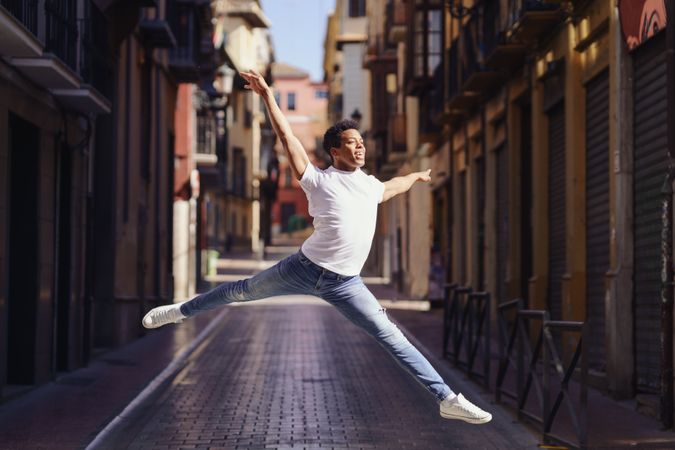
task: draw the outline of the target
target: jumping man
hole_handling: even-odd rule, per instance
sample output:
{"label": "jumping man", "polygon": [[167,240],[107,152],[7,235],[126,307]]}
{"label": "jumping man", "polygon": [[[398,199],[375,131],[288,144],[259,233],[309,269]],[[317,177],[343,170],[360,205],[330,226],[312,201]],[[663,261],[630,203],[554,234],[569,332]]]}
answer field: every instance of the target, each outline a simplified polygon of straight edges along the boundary
{"label": "jumping man", "polygon": [[440,404],[440,416],[450,419],[458,419],[475,425],[490,422],[492,416],[463,397],[454,393],[427,360],[389,319],[377,300],[364,284],[359,274],[370,250],[375,228],[378,204],[409,190],[415,182],[430,182],[430,170],[412,173],[382,183],[373,176],[365,174],[361,169],[365,162],[366,150],[356,122],[344,119],[331,127],[324,134],[323,147],[331,156],[332,164],[327,170],[320,170],[311,164],[308,155],[276,103],[272,92],[262,76],[253,70],[240,73],[247,83],[246,87],[262,97],[270,115],[273,127],[288,157],[291,168],[308,198],[310,215],[314,218],[314,232],[303,244],[299,252],[284,259],[272,267],[248,279],[222,284],[208,292],[185,302],[154,308],[143,319],[143,327],[156,328],[229,303],[250,301],[275,296],[294,294],[318,296],[333,305],[345,316],[372,336],[410,373],[419,380]]}

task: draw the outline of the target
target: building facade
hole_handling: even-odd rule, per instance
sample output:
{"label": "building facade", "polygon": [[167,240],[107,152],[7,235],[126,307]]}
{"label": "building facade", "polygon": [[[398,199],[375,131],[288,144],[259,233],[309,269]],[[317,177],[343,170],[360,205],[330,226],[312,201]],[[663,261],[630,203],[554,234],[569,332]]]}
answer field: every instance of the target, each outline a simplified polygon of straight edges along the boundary
{"label": "building facade", "polygon": [[529,308],[548,311],[552,319],[582,321],[588,325],[587,341],[591,384],[618,398],[635,398],[640,409],[662,418],[672,417],[672,353],[673,330],[665,318],[673,305],[662,279],[671,268],[662,269],[662,257],[673,257],[661,232],[670,219],[662,214],[662,201],[673,201],[661,188],[670,184],[668,165],[673,143],[668,136],[668,96],[672,89],[666,62],[668,42],[666,2],[619,2],[604,0],[570,2],[390,0],[369,2],[369,48],[366,62],[373,80],[371,126],[381,178],[432,167],[432,189],[413,191],[381,209],[381,235],[391,243],[389,262],[393,274],[400,272],[400,286],[413,296],[438,296],[423,280],[432,279],[440,266],[442,280],[493,294],[492,318],[499,303],[521,297]]}
{"label": "building facade", "polygon": [[0,209],[0,371],[1,397],[9,397],[28,387],[55,379],[58,373],[84,366],[95,354],[143,335],[140,319],[147,309],[172,300],[172,217],[174,162],[174,112],[177,84],[187,71],[199,72],[198,66],[208,69],[213,49],[200,44],[201,26],[210,27],[210,6],[202,2],[150,1],[134,3],[115,1],[71,0],[24,2],[7,0],[0,2],[0,29],[1,79],[0,135],[8,138],[0,143]]}
{"label": "building facade", "polygon": [[201,216],[205,218],[207,239],[200,245],[202,249],[210,248],[228,252],[234,248],[261,253],[264,248],[266,219],[268,212],[265,208],[267,201],[261,197],[261,188],[266,178],[274,140],[259,97],[244,88],[244,80],[238,75],[239,71],[254,69],[263,74],[271,84],[270,65],[274,59],[272,43],[267,29],[270,25],[269,19],[265,16],[257,0],[223,0],[215,2],[216,20],[216,38],[222,42],[222,49],[228,65],[234,72],[232,91],[227,97],[227,104],[224,114],[224,127],[227,131],[222,158],[226,162],[224,168],[225,188],[218,193],[214,192],[204,199]]}

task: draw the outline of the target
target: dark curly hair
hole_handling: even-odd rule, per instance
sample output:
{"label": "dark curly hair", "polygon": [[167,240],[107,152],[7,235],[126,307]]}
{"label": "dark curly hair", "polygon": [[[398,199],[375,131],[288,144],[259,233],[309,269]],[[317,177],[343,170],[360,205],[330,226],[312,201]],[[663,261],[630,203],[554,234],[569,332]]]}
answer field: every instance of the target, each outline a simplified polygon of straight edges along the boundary
{"label": "dark curly hair", "polygon": [[351,129],[359,130],[359,123],[353,120],[345,119],[333,125],[325,132],[323,140],[323,148],[333,160],[330,152],[331,148],[339,148],[341,144],[341,134],[345,131]]}

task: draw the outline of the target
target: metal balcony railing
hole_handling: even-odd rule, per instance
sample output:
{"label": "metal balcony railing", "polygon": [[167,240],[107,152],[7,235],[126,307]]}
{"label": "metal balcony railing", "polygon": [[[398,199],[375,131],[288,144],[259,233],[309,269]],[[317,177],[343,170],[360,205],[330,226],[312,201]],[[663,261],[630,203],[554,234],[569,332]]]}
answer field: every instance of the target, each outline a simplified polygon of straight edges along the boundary
{"label": "metal balcony railing", "polygon": [[431,114],[432,117],[436,117],[444,112],[444,65],[442,61],[440,62],[434,71],[432,79],[432,87],[429,91]]}
{"label": "metal balcony railing", "polygon": [[197,58],[198,57],[200,42],[200,29],[195,16],[195,11],[193,5],[188,3],[179,3],[175,1],[170,1],[167,6],[167,19],[169,23],[176,40],[176,47],[169,50],[169,64],[178,81],[196,81],[199,77]]}
{"label": "metal balcony railing", "polygon": [[462,29],[460,41],[462,57],[461,60],[461,78],[463,83],[469,79],[470,75],[478,71],[482,70],[482,61],[483,57],[481,45],[482,36],[480,34],[480,23],[478,15],[472,15]]}
{"label": "metal balcony railing", "polygon": [[80,38],[80,74],[85,82],[91,85],[107,98],[110,99],[112,95],[112,82],[113,78],[110,74],[112,67],[112,63],[107,35],[108,23],[106,18],[91,0],[87,5],[86,16],[88,18],[79,20]]}
{"label": "metal balcony railing", "polygon": [[460,83],[458,70],[460,61],[459,62],[458,40],[454,40],[451,45],[448,51],[448,84],[448,91],[446,96],[445,96],[448,101],[460,93]]}
{"label": "metal balcony railing", "polygon": [[511,28],[522,18],[525,13],[538,11],[542,12],[559,10],[561,4],[557,3],[548,2],[541,0],[509,0],[507,3],[507,9],[506,24],[507,28]]}
{"label": "metal balcony railing", "polygon": [[484,55],[486,56],[493,52],[499,43],[504,42],[504,33],[501,28],[500,1],[488,1],[483,3],[482,16],[482,35],[481,39]]}
{"label": "metal balcony railing", "polygon": [[30,31],[37,36],[38,32],[38,0],[0,0],[0,4],[6,9]]}
{"label": "metal balcony railing", "polygon": [[45,34],[45,51],[53,53],[74,70],[77,70],[76,63],[77,63],[78,29],[76,18],[77,16],[77,2],[74,0],[45,0],[45,19],[46,23]]}

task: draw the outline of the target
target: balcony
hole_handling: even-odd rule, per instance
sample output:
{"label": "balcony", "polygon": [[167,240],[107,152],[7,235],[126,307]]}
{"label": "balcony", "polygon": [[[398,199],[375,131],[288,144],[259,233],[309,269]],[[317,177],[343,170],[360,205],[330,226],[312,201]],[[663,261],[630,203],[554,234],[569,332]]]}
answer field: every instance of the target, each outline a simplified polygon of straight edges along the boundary
{"label": "balcony", "polygon": [[195,10],[189,5],[172,3],[168,15],[170,24],[176,40],[176,47],[169,50],[169,68],[178,82],[196,83],[199,79],[200,75],[199,67],[197,59],[198,58],[200,39],[200,28],[196,23]]}
{"label": "balcony", "polygon": [[559,3],[551,3],[540,0],[510,0],[507,2],[506,21],[506,41],[513,43],[530,44],[534,43],[544,35],[552,31],[555,26],[563,20],[563,12]]}
{"label": "balcony", "polygon": [[461,32],[460,45],[460,50],[462,55],[461,68],[461,77],[463,90],[477,92],[488,90],[497,84],[502,78],[500,73],[487,67],[484,62],[484,52],[485,44],[484,35],[484,30],[478,16],[473,15],[464,26]]}
{"label": "balcony", "polygon": [[239,17],[247,21],[252,28],[269,28],[272,24],[264,14],[262,10],[255,1],[247,0],[232,0],[230,9],[228,11],[228,16],[233,17]]}
{"label": "balcony", "polygon": [[405,4],[400,0],[390,0],[386,6],[386,11],[385,34],[390,45],[394,45],[405,41],[406,37],[406,17]]}
{"label": "balcony", "polygon": [[175,0],[167,5],[167,18],[172,32],[175,37],[176,47],[169,50],[169,68],[177,82],[197,83],[203,75],[211,73],[215,70],[214,59],[214,47],[211,35],[212,30],[210,2],[204,0]]}
{"label": "balcony", "polygon": [[428,92],[431,121],[435,124],[439,123],[443,120],[444,110],[444,64],[440,63],[435,69],[432,80],[432,87]]}
{"label": "balcony", "polygon": [[78,28],[76,19],[77,15],[77,1],[73,0],[49,0],[45,2],[45,18],[46,24],[45,51],[50,52],[56,55],[72,69],[77,71],[76,60],[78,41]]}
{"label": "balcony", "polygon": [[[10,64],[39,86],[49,91],[65,108],[85,113],[109,113],[111,109],[109,100],[113,94],[111,72],[113,65],[108,41],[111,25],[93,0],[0,0],[0,52]],[[156,2],[143,2],[156,6]]]}
{"label": "balcony", "polygon": [[172,48],[176,46],[176,40],[174,35],[168,22],[158,17],[148,17],[147,12],[140,21],[138,27],[139,33],[143,42],[151,48]]}
{"label": "balcony", "polygon": [[462,116],[464,112],[474,106],[479,101],[479,95],[475,92],[462,89],[462,76],[465,71],[461,65],[461,61],[459,57],[459,40],[455,39],[452,43],[447,55],[449,71],[448,78],[448,93],[446,97],[448,101],[448,114],[451,116]]}
{"label": "balcony", "polygon": [[0,0],[0,54],[11,57],[36,57],[41,55],[43,50],[43,44],[37,39],[38,19],[38,0]]}
{"label": "balcony", "polygon": [[496,70],[502,69],[511,70],[521,65],[524,61],[527,47],[522,43],[514,42],[509,42],[506,38],[506,33],[501,26],[502,21],[501,8],[500,9],[501,2],[495,1],[489,1],[484,3],[483,10],[482,37],[485,67]]}
{"label": "balcony", "polygon": [[113,68],[107,33],[108,27],[108,21],[99,9],[92,2],[87,10],[87,18],[79,20],[80,40],[80,53],[79,70],[83,83],[80,88],[60,93],[62,99],[66,104],[79,110],[96,111],[106,113],[110,112],[110,102],[106,99],[111,99],[113,94],[112,78],[110,74]]}

